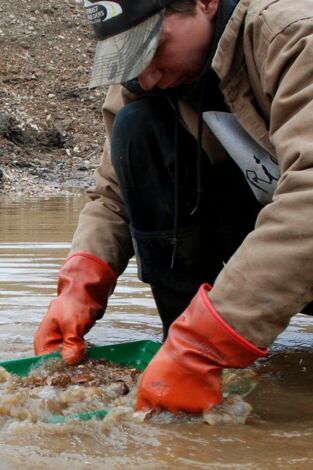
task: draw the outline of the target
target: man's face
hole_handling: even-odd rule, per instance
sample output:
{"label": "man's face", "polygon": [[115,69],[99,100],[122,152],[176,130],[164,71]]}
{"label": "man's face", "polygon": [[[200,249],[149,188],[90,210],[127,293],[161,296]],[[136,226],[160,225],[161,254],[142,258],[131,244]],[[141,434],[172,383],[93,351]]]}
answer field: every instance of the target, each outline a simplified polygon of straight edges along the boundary
{"label": "man's face", "polygon": [[156,87],[163,89],[171,88],[183,84],[190,84],[198,77],[202,69],[212,41],[214,25],[214,20],[217,9],[218,0],[197,0],[197,2],[194,13],[168,13],[164,19],[158,48],[152,61],[146,69],[139,75],[138,79],[141,86],[144,90],[150,90]]}

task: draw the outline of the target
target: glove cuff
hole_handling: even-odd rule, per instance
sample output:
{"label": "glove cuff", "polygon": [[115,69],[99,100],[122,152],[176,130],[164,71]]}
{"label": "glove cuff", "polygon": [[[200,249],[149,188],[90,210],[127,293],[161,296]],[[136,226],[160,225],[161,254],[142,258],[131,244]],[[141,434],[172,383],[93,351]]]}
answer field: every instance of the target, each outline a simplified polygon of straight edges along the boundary
{"label": "glove cuff", "polygon": [[202,284],[199,290],[199,294],[201,297],[202,301],[211,314],[214,319],[219,326],[224,330],[227,335],[233,339],[234,343],[241,347],[253,356],[255,356],[253,361],[260,357],[265,357],[268,353],[268,349],[259,348],[242,336],[231,327],[217,312],[208,296],[208,292],[212,289],[212,286],[208,284]]}
{"label": "glove cuff", "polygon": [[82,303],[95,303],[104,308],[106,307],[108,298],[112,293],[115,287],[117,278],[111,267],[101,259],[91,253],[85,252],[76,252],[67,258],[59,272],[58,285],[58,295],[66,295],[73,296]]}
{"label": "glove cuff", "polygon": [[109,294],[110,296],[113,291],[116,285],[117,279],[117,277],[115,273],[111,267],[104,261],[100,258],[95,255],[88,252],[76,252],[72,254],[65,260],[63,267],[71,259],[76,257],[76,256],[88,259],[98,264],[100,268],[102,267],[105,272],[107,277],[107,281],[111,284],[112,288],[110,293]]}

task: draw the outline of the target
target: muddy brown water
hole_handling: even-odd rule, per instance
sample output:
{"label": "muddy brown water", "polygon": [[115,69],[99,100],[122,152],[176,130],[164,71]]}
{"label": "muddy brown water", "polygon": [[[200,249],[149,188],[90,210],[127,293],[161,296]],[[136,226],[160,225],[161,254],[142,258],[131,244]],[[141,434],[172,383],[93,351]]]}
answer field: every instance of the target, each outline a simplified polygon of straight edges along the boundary
{"label": "muddy brown water", "polygon": [[[260,361],[256,368],[259,375],[259,384],[248,398],[253,407],[253,411],[246,425],[226,425],[210,426],[192,418],[140,423],[128,417],[110,415],[102,421],[77,422],[55,425],[0,418],[0,469],[109,469],[245,469],[313,469],[313,319],[301,314],[295,316],[287,330],[276,340],[268,359]],[[33,355],[32,346],[33,334],[55,291],[58,270],[69,249],[71,236],[76,224],[79,211],[84,204],[85,195],[79,193],[65,197],[32,200],[0,198],[0,361]],[[137,281],[135,261],[131,260],[111,299],[105,316],[89,333],[86,339],[93,344],[99,345],[143,339],[161,340],[161,327],[148,286]]]}

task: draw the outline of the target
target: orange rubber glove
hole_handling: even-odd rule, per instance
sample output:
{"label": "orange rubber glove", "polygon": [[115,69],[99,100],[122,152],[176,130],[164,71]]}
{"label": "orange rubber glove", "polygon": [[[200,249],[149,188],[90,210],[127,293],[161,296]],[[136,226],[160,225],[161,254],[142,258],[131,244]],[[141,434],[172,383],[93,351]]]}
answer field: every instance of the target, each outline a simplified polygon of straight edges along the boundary
{"label": "orange rubber glove", "polygon": [[139,385],[136,406],[136,410],[153,409],[159,411],[163,409],[176,413],[180,411],[195,413],[200,413],[211,408],[222,400],[221,377],[222,368],[243,368],[249,366],[258,358],[267,355],[267,350],[259,349],[232,329],[218,314],[215,310],[207,295],[211,287],[207,284],[203,284],[185,311],[174,321],[169,330],[168,338],[144,371]]}
{"label": "orange rubber glove", "polygon": [[51,301],[47,313],[40,324],[34,338],[34,348],[36,354],[46,354],[54,351],[60,346],[63,359],[69,364],[76,364],[84,358],[85,352],[85,343],[83,338],[97,320],[103,316],[109,296],[116,284],[116,277],[113,271],[104,261],[89,253],[80,252],[74,254],[67,259],[60,270],[58,280],[58,297]]}

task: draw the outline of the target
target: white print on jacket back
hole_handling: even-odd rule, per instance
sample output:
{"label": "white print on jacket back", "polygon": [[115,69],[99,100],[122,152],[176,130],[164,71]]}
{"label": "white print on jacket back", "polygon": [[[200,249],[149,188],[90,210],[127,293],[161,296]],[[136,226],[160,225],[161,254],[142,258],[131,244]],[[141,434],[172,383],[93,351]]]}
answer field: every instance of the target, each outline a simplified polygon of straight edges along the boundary
{"label": "white print on jacket back", "polygon": [[203,119],[230,156],[236,163],[243,173],[256,198],[261,204],[265,205],[271,202],[280,174],[279,167],[277,161],[256,142],[250,136],[231,113],[208,111],[203,114]]}

